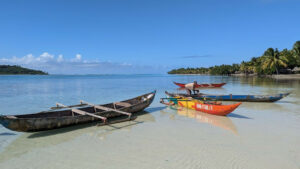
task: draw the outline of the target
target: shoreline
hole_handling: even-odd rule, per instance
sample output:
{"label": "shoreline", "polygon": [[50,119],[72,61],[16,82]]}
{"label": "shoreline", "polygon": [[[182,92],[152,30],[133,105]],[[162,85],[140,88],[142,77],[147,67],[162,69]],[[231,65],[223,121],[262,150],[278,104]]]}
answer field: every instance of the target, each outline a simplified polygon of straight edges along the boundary
{"label": "shoreline", "polygon": [[300,79],[300,74],[291,74],[283,75],[285,74],[280,74],[278,75],[270,75],[271,78],[278,79],[298,79],[296,80]]}
{"label": "shoreline", "polygon": [[278,74],[268,75],[264,75],[250,74],[246,75],[248,74],[232,74],[229,76],[244,77],[264,77],[276,79],[282,80],[287,79],[287,80],[290,79],[296,79],[296,80],[300,79],[300,74],[280,74],[276,75]]}
{"label": "shoreline", "polygon": [[265,77],[282,80],[291,80],[295,79],[296,80],[300,80],[300,74],[281,74],[275,75],[277,74],[271,75],[260,75],[260,76],[256,74],[238,74],[222,75],[218,75],[202,74],[170,74],[173,75],[198,75],[202,76],[200,75],[216,76],[228,76],[245,77]]}

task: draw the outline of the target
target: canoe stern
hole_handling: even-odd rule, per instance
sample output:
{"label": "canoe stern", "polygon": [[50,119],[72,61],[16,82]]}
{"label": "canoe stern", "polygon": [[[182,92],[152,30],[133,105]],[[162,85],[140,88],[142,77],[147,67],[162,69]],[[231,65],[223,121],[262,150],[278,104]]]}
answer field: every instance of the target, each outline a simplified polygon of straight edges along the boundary
{"label": "canoe stern", "polygon": [[1,115],[0,116],[0,124],[6,128],[7,128],[8,124],[8,122],[5,118],[5,116]]}
{"label": "canoe stern", "polygon": [[12,116],[13,117],[7,116],[0,116],[0,124],[4,127],[11,130],[18,131],[24,131],[19,129],[21,128],[24,128],[24,125],[22,125],[19,119],[15,118]]}

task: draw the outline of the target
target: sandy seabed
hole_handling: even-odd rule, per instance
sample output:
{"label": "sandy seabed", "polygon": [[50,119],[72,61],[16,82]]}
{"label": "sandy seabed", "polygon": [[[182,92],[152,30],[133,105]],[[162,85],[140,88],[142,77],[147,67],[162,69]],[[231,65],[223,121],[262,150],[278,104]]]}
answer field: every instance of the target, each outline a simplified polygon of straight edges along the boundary
{"label": "sandy seabed", "polygon": [[[300,164],[299,129],[299,123],[286,117],[281,112],[273,113],[271,109],[286,109],[278,105],[273,108],[269,103],[261,104],[259,109],[263,108],[269,110],[264,112],[256,112],[252,110],[247,110],[252,104],[246,103],[236,114],[226,117],[213,116],[185,109],[176,108],[177,110],[162,107],[158,110],[141,116],[134,121],[116,124],[110,126],[98,127],[91,125],[78,126],[59,130],[32,134],[24,134],[12,142],[0,155],[0,168],[76,168],[150,168],[229,168],[243,168],[280,169],[285,168],[298,169]],[[271,119],[266,118],[273,115]]]}
{"label": "sandy seabed", "polygon": [[[126,168],[135,169],[214,169],[218,168],[227,169],[300,169],[300,114],[299,110],[300,100],[299,81],[291,82],[266,81],[265,79],[256,79],[227,77],[197,76],[162,76],[152,77],[146,78],[129,78],[128,83],[138,85],[152,83],[147,87],[147,91],[153,88],[160,89],[152,105],[146,109],[147,113],[140,116],[133,121],[98,127],[94,124],[89,124],[36,133],[19,133],[10,131],[0,126],[0,169],[51,169],[55,168],[72,169],[122,169]],[[224,88],[211,90],[207,89],[200,92],[209,93],[241,93],[264,94],[286,92],[292,92],[289,96],[275,103],[244,103],[227,117],[215,116],[178,107],[166,107],[158,102],[160,97],[165,97],[164,90],[177,87],[171,81],[186,82],[191,81],[195,79],[200,82],[227,82]],[[27,79],[20,83],[20,90],[16,91],[19,95],[15,95],[16,86],[10,95],[2,92],[2,96],[6,95],[10,97],[0,97],[2,111],[9,112],[17,112],[21,109],[32,113],[39,105],[50,107],[47,103],[51,103],[57,100],[57,93],[61,93],[62,103],[74,102],[81,96],[92,96],[84,100],[94,100],[108,98],[115,101],[115,96],[111,98],[106,88],[97,87],[87,91],[83,89],[99,84],[108,83],[109,79],[90,77],[77,77],[71,82],[68,78],[60,83],[61,91],[57,92],[57,88],[52,89],[53,83],[57,84],[57,80],[45,81],[46,88],[41,91],[34,91],[40,89],[32,85],[36,84]],[[117,92],[124,93],[119,99],[128,98],[130,94],[134,96],[143,92],[139,91],[136,87]],[[92,97],[94,93],[108,94],[104,97]],[[77,85],[71,90],[67,90],[71,85],[75,79]],[[110,86],[115,84],[115,76],[110,83],[104,86]],[[19,107],[8,106],[18,103]],[[31,107],[27,106],[30,102],[35,104]],[[228,105],[233,102],[223,102]],[[7,83],[0,83],[0,86]],[[144,90],[144,86],[139,90]],[[75,96],[73,91],[77,91]],[[44,93],[44,97],[39,96]]]}

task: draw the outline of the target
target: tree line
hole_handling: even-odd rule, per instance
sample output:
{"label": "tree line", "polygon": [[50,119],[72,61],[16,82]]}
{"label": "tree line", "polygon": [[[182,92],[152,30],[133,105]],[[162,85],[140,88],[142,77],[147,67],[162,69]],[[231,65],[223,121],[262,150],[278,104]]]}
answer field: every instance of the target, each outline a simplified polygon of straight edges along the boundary
{"label": "tree line", "polygon": [[8,74],[13,75],[18,74],[22,74],[39,75],[48,75],[48,73],[38,70],[36,70],[20,67],[22,66],[13,65],[15,66],[5,65],[0,65],[0,74]]}
{"label": "tree line", "polygon": [[225,65],[225,64],[217,66],[208,67],[208,68],[203,67],[197,68],[184,68],[174,69],[168,72],[168,74],[201,74],[224,75],[228,75],[238,73],[250,74],[267,75],[283,73],[292,73],[291,69],[292,71],[296,67],[300,67],[300,41],[294,42],[293,49],[284,49],[280,51],[276,48],[277,49],[272,48],[268,48],[261,56],[257,57],[253,57],[250,61],[246,62],[244,61],[240,64]]}

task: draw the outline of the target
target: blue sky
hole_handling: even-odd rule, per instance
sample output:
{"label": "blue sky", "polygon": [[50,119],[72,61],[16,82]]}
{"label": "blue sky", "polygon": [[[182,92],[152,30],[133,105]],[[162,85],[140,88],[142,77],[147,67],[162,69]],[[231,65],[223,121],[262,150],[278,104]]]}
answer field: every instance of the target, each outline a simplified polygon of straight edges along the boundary
{"label": "blue sky", "polygon": [[49,1],[45,0],[0,0],[0,64],[17,64],[32,68],[37,68],[53,73],[69,74],[108,73],[165,73],[168,69],[183,67],[205,67],[214,65],[238,63],[244,60],[248,60],[252,57],[261,55],[267,47],[291,48],[294,42],[300,39],[300,1],[296,0],[212,0],[208,1],[194,0],[71,0],[58,1],[54,0]]}

